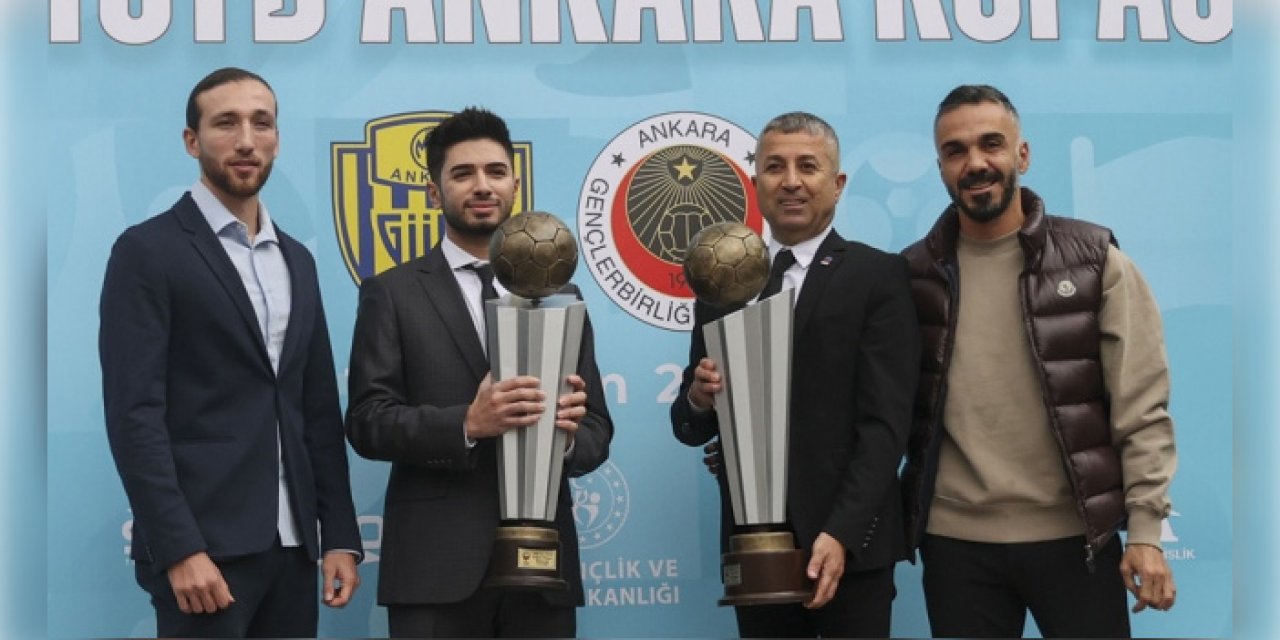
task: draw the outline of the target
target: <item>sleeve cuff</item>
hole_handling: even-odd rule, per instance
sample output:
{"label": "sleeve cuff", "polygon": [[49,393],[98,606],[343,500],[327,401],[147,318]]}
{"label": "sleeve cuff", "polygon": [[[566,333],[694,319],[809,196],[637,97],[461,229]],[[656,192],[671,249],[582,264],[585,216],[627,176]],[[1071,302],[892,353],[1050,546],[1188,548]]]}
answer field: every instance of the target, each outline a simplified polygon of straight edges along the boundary
{"label": "sleeve cuff", "polygon": [[464,440],[465,450],[469,451],[478,445],[478,441],[473,439],[466,435],[467,431],[466,424],[463,424]]}
{"label": "sleeve cuff", "polygon": [[1128,527],[1127,544],[1144,544],[1161,548],[1162,519],[1157,514],[1146,509],[1137,508],[1131,511],[1128,517]]}
{"label": "sleeve cuff", "polygon": [[709,407],[700,407],[696,404],[694,402],[691,395],[691,388],[690,392],[686,394],[686,401],[689,407],[691,415],[696,416],[702,416],[710,413],[713,409]]}

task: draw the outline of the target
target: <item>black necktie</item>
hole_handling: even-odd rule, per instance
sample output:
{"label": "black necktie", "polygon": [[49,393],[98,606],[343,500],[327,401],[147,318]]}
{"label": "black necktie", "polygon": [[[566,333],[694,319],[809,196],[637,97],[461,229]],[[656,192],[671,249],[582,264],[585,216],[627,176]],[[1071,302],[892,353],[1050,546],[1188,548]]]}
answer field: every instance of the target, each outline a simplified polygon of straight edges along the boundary
{"label": "black necktie", "polygon": [[493,269],[489,263],[473,263],[465,267],[472,270],[480,277],[482,288],[482,302],[499,298],[497,292],[493,285],[494,275]]}
{"label": "black necktie", "polygon": [[781,291],[784,279],[784,275],[788,269],[796,263],[796,259],[790,249],[782,249],[773,260],[770,271],[770,276],[764,288],[757,299],[763,300]]}

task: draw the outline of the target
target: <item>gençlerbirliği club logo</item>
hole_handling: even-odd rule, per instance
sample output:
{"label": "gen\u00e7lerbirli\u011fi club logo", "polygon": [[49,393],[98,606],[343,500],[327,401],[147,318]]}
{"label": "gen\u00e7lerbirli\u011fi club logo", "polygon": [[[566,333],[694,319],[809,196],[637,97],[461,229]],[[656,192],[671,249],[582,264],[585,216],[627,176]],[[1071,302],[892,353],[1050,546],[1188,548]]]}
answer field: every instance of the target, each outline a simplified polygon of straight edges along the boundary
{"label": "gen\u00e7lerbirli\u011fi club logo", "polygon": [[765,235],[750,176],[754,171],[755,137],[731,122],[707,114],[680,112],[654,116],[635,124],[616,136],[598,155],[584,181],[579,200],[577,218],[583,260],[597,283],[616,304],[641,321],[669,330],[691,330],[693,323],[693,293],[684,280],[681,263],[690,239],[705,226],[726,221],[738,221]]}

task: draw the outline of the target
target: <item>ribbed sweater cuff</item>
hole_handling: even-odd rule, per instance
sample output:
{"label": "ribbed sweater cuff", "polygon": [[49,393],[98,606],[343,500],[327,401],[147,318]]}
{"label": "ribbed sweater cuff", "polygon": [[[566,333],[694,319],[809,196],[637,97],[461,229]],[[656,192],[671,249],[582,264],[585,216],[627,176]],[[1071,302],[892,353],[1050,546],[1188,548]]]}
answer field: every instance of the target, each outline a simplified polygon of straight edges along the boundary
{"label": "ribbed sweater cuff", "polygon": [[1161,522],[1162,518],[1150,510],[1138,508],[1131,511],[1128,515],[1128,527],[1127,544],[1146,544],[1160,548],[1162,527]]}

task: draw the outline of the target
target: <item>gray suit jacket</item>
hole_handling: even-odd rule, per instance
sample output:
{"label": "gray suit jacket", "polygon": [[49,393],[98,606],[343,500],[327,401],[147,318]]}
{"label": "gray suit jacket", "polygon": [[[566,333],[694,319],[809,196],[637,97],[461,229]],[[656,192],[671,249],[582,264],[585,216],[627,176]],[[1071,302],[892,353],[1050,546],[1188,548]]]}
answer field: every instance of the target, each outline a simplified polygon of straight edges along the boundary
{"label": "gray suit jacket", "polygon": [[[378,600],[380,604],[427,604],[459,602],[474,593],[485,575],[499,517],[495,439],[483,439],[471,450],[465,446],[463,420],[489,365],[456,280],[442,252],[437,250],[363,282],[350,360],[347,436],[359,455],[393,463],[386,495]],[[613,429],[595,360],[592,330],[588,319],[577,370],[588,385],[588,413],[582,421],[562,481],[556,522],[562,547],[561,566],[570,591],[546,595],[553,604],[583,604],[577,540],[567,478],[591,472],[606,460]],[[579,290],[570,284],[565,291],[577,295]]]}

